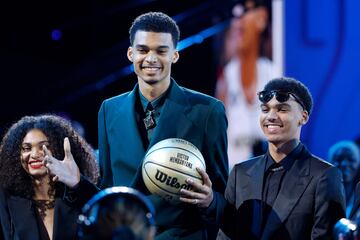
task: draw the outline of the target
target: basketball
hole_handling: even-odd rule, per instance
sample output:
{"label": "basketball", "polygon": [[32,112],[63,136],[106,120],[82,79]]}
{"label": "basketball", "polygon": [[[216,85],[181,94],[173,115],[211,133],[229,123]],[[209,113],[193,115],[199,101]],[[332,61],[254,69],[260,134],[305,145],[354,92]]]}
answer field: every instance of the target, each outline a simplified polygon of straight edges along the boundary
{"label": "basketball", "polygon": [[150,192],[170,201],[179,201],[180,189],[192,190],[192,186],[186,183],[186,179],[191,178],[194,182],[203,183],[202,178],[196,169],[199,168],[205,171],[206,169],[204,158],[199,150],[191,143],[185,140],[177,138],[170,138],[161,141],[152,146],[147,152],[144,158],[142,166],[142,174],[144,182]]}

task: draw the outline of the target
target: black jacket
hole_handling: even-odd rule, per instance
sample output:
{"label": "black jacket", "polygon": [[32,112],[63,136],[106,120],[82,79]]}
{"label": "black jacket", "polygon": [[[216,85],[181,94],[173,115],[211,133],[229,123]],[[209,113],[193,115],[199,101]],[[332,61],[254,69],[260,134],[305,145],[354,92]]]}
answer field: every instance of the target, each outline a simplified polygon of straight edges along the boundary
{"label": "black jacket", "polygon": [[[12,195],[6,190],[0,188],[0,239],[11,240],[36,240],[40,239],[40,235],[38,223],[37,224],[36,210],[32,200],[30,199]],[[55,199],[53,236],[53,240],[65,240],[76,239],[76,227],[77,219],[83,205],[98,191],[97,187],[84,178],[82,176],[79,186],[75,189],[70,191],[66,188],[64,197]]]}
{"label": "black jacket", "polygon": [[226,202],[218,198],[208,210],[209,216],[220,223],[223,231],[233,239],[244,239],[248,240],[257,239],[267,240],[274,239],[290,239],[294,240],[313,239],[332,239],[332,229],[337,220],[345,216],[345,197],[341,173],[337,168],[310,154],[304,145],[302,151],[297,155],[291,167],[284,177],[281,188],[266,222],[262,228],[260,224],[262,204],[262,189],[266,159],[264,155],[236,165],[230,175],[225,193]]}

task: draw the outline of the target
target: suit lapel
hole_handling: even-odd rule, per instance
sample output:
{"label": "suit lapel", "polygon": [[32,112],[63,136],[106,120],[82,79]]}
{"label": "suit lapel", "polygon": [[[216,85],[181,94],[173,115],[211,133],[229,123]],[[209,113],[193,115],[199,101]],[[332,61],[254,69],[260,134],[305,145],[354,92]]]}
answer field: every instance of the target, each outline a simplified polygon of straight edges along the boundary
{"label": "suit lapel", "polygon": [[263,156],[256,160],[253,166],[243,175],[239,174],[239,180],[237,181],[242,187],[236,189],[236,196],[238,196],[236,202],[236,208],[240,209],[242,204],[246,205],[250,203],[246,202],[249,200],[252,202],[251,209],[251,217],[247,220],[251,222],[247,225],[251,228],[251,232],[255,235],[259,237],[261,230],[261,225],[262,207],[261,209],[262,193],[264,172],[266,160],[266,156]]}
{"label": "suit lapel", "polygon": [[187,117],[187,113],[191,108],[186,97],[184,93],[174,80],[172,80],[171,88],[169,94],[166,98],[159,120],[158,125],[155,129],[154,133],[149,145],[149,148],[158,142],[167,138],[176,137],[185,139],[189,135],[187,129],[189,129],[194,125]]}
{"label": "suit lapel", "polygon": [[268,239],[264,236],[271,236],[271,233],[278,229],[287,218],[293,208],[294,208],[309,184],[312,178],[310,175],[310,161],[307,160],[309,156],[306,156],[302,158],[295,160],[292,167],[286,174],[283,180],[283,183],[279,193],[274,203],[273,208],[269,216],[263,232],[263,239]]}
{"label": "suit lapel", "polygon": [[15,231],[19,238],[20,239],[41,239],[38,231],[38,227],[34,210],[32,206],[31,200],[11,195],[8,200],[9,211],[13,222],[15,227]]}
{"label": "suit lapel", "polygon": [[[244,196],[242,197],[241,198],[241,202],[237,203],[240,205],[243,202],[250,199],[253,200],[262,200],[262,196],[263,182],[266,159],[266,158],[265,154],[263,157],[259,158],[251,168],[247,171],[247,175],[241,180],[239,180],[243,182],[241,190],[237,193],[240,196]],[[239,207],[238,205],[237,208]]]}
{"label": "suit lapel", "polygon": [[138,92],[138,84],[135,87],[129,94],[122,103],[116,110],[117,112],[113,114],[114,117],[109,124],[110,124],[110,131],[113,132],[116,137],[117,141],[118,149],[117,153],[121,154],[125,154],[124,159],[129,158],[125,156],[131,156],[132,161],[128,161],[125,163],[131,167],[136,170],[144,155],[145,151],[140,132],[137,125],[135,104]]}

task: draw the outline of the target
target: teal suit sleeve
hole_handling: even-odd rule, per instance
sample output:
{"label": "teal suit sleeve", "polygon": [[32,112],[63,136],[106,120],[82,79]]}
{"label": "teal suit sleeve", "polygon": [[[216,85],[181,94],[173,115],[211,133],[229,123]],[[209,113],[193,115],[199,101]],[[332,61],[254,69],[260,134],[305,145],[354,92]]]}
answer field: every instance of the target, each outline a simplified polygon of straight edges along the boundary
{"label": "teal suit sleeve", "polygon": [[98,140],[99,154],[99,158],[100,174],[101,180],[100,184],[101,188],[104,188],[113,186],[113,178],[112,174],[110,158],[109,154],[109,147],[107,135],[106,117],[109,117],[107,116],[106,107],[106,102],[105,100],[102,104],[98,113]]}
{"label": "teal suit sleeve", "polygon": [[205,131],[205,139],[207,151],[203,152],[206,163],[206,170],[212,182],[213,189],[216,193],[224,194],[226,186],[228,175],[228,168],[227,145],[227,119],[225,114],[225,110],[223,105],[220,101],[216,101],[213,105],[206,122]]}
{"label": "teal suit sleeve", "polygon": [[[224,107],[220,101],[216,101],[213,105],[206,122],[205,129],[205,145],[206,151],[203,151],[204,158],[206,162],[206,171],[209,176],[212,184],[214,200],[209,208],[215,210],[219,214],[222,210],[224,203],[223,195],[225,191],[228,174],[227,140],[227,120]],[[208,232],[209,236],[216,236],[218,229],[218,224],[215,223],[214,219],[208,218],[202,214],[204,220],[208,222]]]}

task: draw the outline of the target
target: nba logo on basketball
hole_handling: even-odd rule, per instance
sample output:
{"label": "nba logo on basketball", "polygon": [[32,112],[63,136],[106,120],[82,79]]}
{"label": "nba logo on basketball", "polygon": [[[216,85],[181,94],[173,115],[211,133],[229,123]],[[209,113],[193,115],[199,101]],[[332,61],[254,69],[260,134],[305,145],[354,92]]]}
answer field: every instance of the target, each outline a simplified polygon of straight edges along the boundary
{"label": "nba logo on basketball", "polygon": [[151,147],[145,155],[142,167],[142,175],[146,186],[150,192],[171,201],[178,201],[180,194],[180,189],[192,190],[192,186],[186,183],[186,179],[190,178],[195,182],[202,183],[202,179],[196,168],[199,168],[205,171],[205,162],[201,153],[193,144],[185,140],[176,138],[170,138],[161,141]]}

